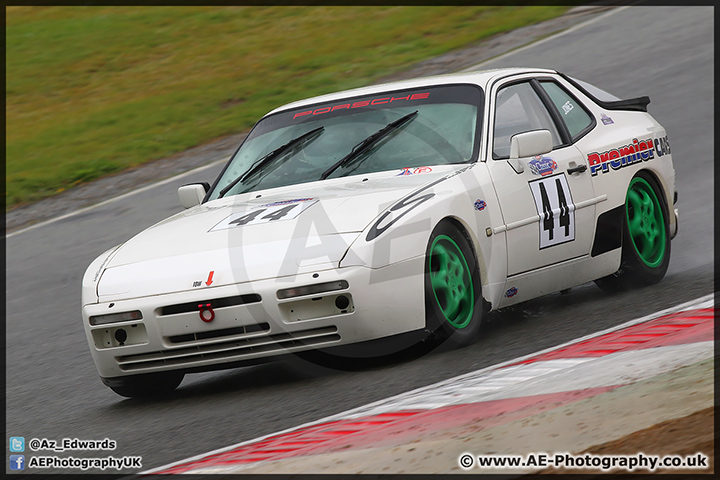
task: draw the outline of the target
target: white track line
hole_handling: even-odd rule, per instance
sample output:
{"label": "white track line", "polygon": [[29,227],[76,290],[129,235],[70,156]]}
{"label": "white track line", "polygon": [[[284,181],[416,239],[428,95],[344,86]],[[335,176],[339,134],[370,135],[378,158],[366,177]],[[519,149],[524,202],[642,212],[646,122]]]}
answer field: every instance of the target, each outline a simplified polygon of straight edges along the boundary
{"label": "white track line", "polygon": [[78,214],[86,212],[95,208],[100,207],[113,202],[124,199],[135,194],[143,192],[156,187],[170,183],[185,176],[188,176],[209,168],[214,167],[219,164],[227,161],[227,158],[222,158],[205,165],[169,178],[145,186],[121,195],[87,207],[27,227],[13,232],[6,235],[7,238],[29,231]]}
{"label": "white track line", "polygon": [[429,390],[436,390],[465,379],[471,377],[537,356],[555,350],[599,336],[655,319],[663,316],[687,310],[706,308],[714,306],[714,294],[709,294],[703,297],[638,318],[613,327],[578,338],[565,343],[468,373],[430,385],[406,392],[343,412],[249,440],[201,454],[178,461],[140,473],[140,475],[151,474],[155,472],[168,469],[178,465],[196,461],[209,456],[235,449],[248,444],[259,442],[270,437],[281,435],[315,425],[356,417],[363,413],[384,405],[389,405],[402,402],[405,398],[423,393]]}

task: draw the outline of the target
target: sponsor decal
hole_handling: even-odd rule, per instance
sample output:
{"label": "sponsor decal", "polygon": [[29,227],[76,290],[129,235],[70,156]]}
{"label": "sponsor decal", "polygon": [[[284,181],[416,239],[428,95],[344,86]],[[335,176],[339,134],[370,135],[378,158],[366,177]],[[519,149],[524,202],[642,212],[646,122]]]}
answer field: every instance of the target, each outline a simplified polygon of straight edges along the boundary
{"label": "sponsor decal", "polygon": [[557,163],[550,157],[546,157],[539,155],[534,157],[534,159],[528,163],[528,165],[533,174],[538,175],[544,176],[551,175],[556,168],[557,170]]}
{"label": "sponsor decal", "polygon": [[[97,283],[99,275],[103,272],[112,255],[112,253],[106,257],[98,269],[95,273],[93,280],[93,283]],[[113,251],[113,252],[118,249],[116,247]]]}
{"label": "sponsor decal", "polygon": [[431,167],[419,167],[415,168],[409,167],[404,167],[401,172],[397,175],[395,176],[402,176],[418,174],[427,173],[433,172]]}
{"label": "sponsor decal", "polygon": [[607,173],[612,170],[618,170],[627,166],[653,159],[656,155],[659,157],[671,153],[667,136],[661,138],[641,140],[634,138],[632,143],[600,153],[596,152],[590,153],[587,157],[591,172],[591,176],[596,176],[598,172]]}
{"label": "sponsor decal", "polygon": [[518,289],[516,287],[512,287],[505,292],[505,296],[509,298],[514,296],[518,293]]}
{"label": "sponsor decal", "polygon": [[309,110],[297,113],[292,117],[295,119],[304,116],[311,115],[311,116],[324,114],[338,110],[345,109],[352,109],[391,103],[398,101],[405,101],[427,99],[431,93],[420,93],[410,94],[404,97],[396,97],[392,96],[377,98],[370,100],[364,100],[351,103],[347,103],[324,107],[313,110]]}
{"label": "sponsor decal", "polygon": [[657,155],[660,157],[667,154],[671,153],[669,142],[667,136],[654,140],[655,147]]}
{"label": "sponsor decal", "polygon": [[[213,283],[213,279],[214,271],[210,271],[208,277],[207,281],[204,282],[207,286],[209,286]],[[193,288],[202,286],[203,282],[203,281],[194,281],[193,284]]]}
{"label": "sponsor decal", "polygon": [[601,116],[601,120],[604,125],[606,125],[613,124],[614,122],[611,117],[608,116],[604,113],[602,113]]}
{"label": "sponsor decal", "polygon": [[479,199],[474,202],[474,208],[479,211],[481,211],[485,209],[487,205],[485,201]]}

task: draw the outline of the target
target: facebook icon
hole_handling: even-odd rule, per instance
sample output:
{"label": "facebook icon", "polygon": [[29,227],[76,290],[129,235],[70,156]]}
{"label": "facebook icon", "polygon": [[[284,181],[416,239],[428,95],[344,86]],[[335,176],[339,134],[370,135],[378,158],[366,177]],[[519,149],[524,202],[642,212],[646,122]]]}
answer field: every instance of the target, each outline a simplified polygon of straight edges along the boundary
{"label": "facebook icon", "polygon": [[25,466],[25,459],[24,455],[11,455],[10,458],[10,469],[13,470],[24,470]]}

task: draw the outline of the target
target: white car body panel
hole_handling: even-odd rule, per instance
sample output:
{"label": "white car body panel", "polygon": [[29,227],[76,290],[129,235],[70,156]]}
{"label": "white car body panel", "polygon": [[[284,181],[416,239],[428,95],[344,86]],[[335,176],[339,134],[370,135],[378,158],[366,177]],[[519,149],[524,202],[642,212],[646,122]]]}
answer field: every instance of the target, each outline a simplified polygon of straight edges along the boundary
{"label": "white car body panel", "polygon": [[[284,315],[281,306],[290,303],[275,300],[275,291],[288,285],[281,279],[269,279],[246,284],[230,285],[202,290],[163,295],[162,304],[174,304],[226,297],[253,292],[270,301],[243,306],[215,309],[215,317],[212,323],[201,322],[197,311],[162,316],[157,314],[158,300],[152,297],[113,302],[117,310],[138,309],[144,312],[144,322],[123,322],[102,328],[86,329],[88,341],[100,375],[107,378],[142,373],[150,373],[175,368],[200,368],[212,365],[259,359],[271,354],[277,355],[308,348],[300,346],[289,346],[286,337],[291,333],[296,340],[303,340],[314,347],[353,343],[371,338],[379,338],[424,327],[424,308],[421,302],[402,303],[397,299],[411,297],[418,288],[422,288],[422,259],[414,259],[379,269],[383,281],[371,278],[375,270],[364,267],[350,267],[341,270],[342,277],[352,285],[368,285],[352,294],[353,303],[357,306],[354,312],[328,316],[308,321],[292,321]],[[198,335],[265,322],[269,324],[269,331],[273,337],[282,336],[280,340],[266,338],[265,332],[178,342],[173,342],[170,337],[192,333]],[[137,344],[118,345],[113,339],[113,329],[122,328],[132,332],[134,324],[147,329],[147,335]],[[83,306],[83,314],[86,318],[92,315],[107,313],[109,304],[102,303]],[[341,278],[336,269],[316,271],[324,282]],[[297,275],[295,284],[307,284],[317,282],[310,273]],[[383,310],[382,320],[376,321],[376,307]],[[266,350],[257,351],[258,346],[264,346]],[[291,300],[301,300],[311,296]]]}
{"label": "white car body panel", "polygon": [[[672,215],[674,171],[666,132],[647,112],[604,109],[551,69],[502,69],[424,78],[362,88],[303,100],[275,109],[265,117],[289,110],[420,86],[475,84],[484,92],[482,129],[478,130],[479,156],[473,163],[436,165],[408,170],[393,169],[265,189],[205,201],[152,226],[121,245],[99,256],[88,268],[83,279],[82,317],[90,347],[100,377],[109,378],[181,369],[187,371],[209,369],[308,349],[351,344],[423,329],[426,319],[424,298],[426,250],[434,227],[448,218],[464,229],[477,259],[482,297],[495,310],[609,275],[620,268],[621,248],[596,249],[599,216],[616,212],[624,203],[629,182],[641,168],[653,173],[663,187],[672,235],[677,232],[676,215]],[[518,174],[506,159],[493,159],[491,145],[496,94],[505,84],[539,76],[555,80],[585,106],[596,120],[593,129],[577,141],[542,156],[550,159],[519,159],[525,170]],[[590,163],[602,153],[633,143],[633,139],[652,141],[653,156],[625,166],[592,169]],[[548,192],[553,197],[567,196],[571,225],[555,225],[552,235],[543,226],[540,197]],[[346,287],[282,299],[278,291],[328,282],[348,282]],[[140,310],[143,319],[92,325],[91,317]],[[247,215],[262,209],[262,216],[293,205],[282,218]],[[188,187],[183,204],[192,205],[201,193]],[[204,310],[204,305],[230,298],[236,303]],[[337,297],[349,297],[349,307],[337,307]],[[586,172],[568,173],[569,169],[584,165],[590,167]],[[127,330],[127,340],[117,341],[116,331]],[[553,199],[551,208],[564,208]],[[302,115],[316,115],[312,109]]]}
{"label": "white car body panel", "polygon": [[[237,196],[218,201],[214,206],[201,205],[182,212],[158,223],[127,242],[106,267],[97,288],[99,301],[108,302],[122,299],[193,290],[193,282],[207,279],[209,271],[214,271],[213,284],[217,286],[288,276],[320,268],[336,268],[350,244],[374,217],[400,195],[454,170],[452,166],[442,166],[429,173],[409,176],[397,176],[397,172],[373,174],[359,178],[329,180],[286,189],[279,195],[271,192],[260,199],[239,198],[256,195]],[[308,209],[293,219],[256,225],[242,229],[219,228],[224,220],[277,201],[287,201],[289,197],[307,199]]]}

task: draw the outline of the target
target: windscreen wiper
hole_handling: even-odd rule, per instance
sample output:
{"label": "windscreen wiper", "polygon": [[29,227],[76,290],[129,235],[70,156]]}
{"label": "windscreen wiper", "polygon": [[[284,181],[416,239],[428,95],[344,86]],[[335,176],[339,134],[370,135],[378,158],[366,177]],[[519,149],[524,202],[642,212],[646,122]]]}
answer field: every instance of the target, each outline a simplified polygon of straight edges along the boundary
{"label": "windscreen wiper", "polygon": [[302,145],[307,142],[315,139],[324,131],[324,127],[321,126],[293,139],[257,160],[249,169],[230,183],[219,192],[218,198],[222,198],[227,192],[240,182],[249,178],[264,169],[283,154],[288,152],[297,147]]}
{"label": "windscreen wiper", "polygon": [[412,120],[418,114],[418,110],[404,116],[381,129],[354,146],[350,153],[348,154],[322,173],[320,180],[324,180],[338,168],[343,166],[347,166],[364,153],[370,150],[376,144],[390,133]]}

